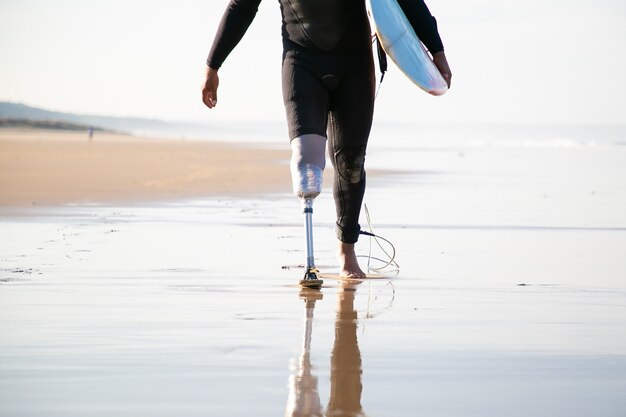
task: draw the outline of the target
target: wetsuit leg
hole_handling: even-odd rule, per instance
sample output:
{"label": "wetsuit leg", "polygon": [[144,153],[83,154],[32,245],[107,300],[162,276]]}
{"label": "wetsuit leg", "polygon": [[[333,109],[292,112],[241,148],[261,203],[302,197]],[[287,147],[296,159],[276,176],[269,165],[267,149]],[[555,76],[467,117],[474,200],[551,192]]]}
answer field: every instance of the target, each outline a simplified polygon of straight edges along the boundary
{"label": "wetsuit leg", "polygon": [[314,54],[299,46],[289,41],[284,41],[284,50],[282,72],[283,99],[287,116],[289,135],[290,139],[309,134],[319,135],[325,137],[328,117],[329,99],[329,92],[323,84],[320,76],[316,71],[319,66],[318,59]]}
{"label": "wetsuit leg", "polygon": [[354,65],[351,72],[342,78],[337,89],[331,94],[330,114],[328,124],[329,148],[330,158],[335,170],[333,189],[337,215],[336,231],[338,239],[345,243],[355,243],[358,239],[360,228],[358,221],[364,194],[366,178],[364,166],[367,143],[372,123],[375,93],[375,75],[370,51],[368,60],[360,65]]}

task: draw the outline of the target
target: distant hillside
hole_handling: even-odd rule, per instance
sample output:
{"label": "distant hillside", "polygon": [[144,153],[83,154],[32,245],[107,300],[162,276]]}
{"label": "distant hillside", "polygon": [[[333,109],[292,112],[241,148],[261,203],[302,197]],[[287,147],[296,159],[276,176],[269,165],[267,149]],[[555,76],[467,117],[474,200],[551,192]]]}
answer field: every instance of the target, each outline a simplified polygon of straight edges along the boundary
{"label": "distant hillside", "polygon": [[284,122],[246,122],[218,121],[214,117],[210,123],[184,122],[172,122],[154,119],[76,114],[53,111],[29,106],[21,103],[7,102],[0,101],[0,119],[19,121],[25,125],[29,124],[33,127],[64,128],[73,129],[78,126],[82,129],[91,127],[95,129],[101,129],[123,133],[128,133],[140,136],[174,138],[172,139],[191,138],[212,138],[220,140],[251,141],[259,140],[282,141],[286,133]]}
{"label": "distant hillside", "polygon": [[44,122],[58,122],[104,129],[129,132],[147,130],[161,130],[166,128],[168,124],[164,121],[149,119],[85,115],[52,111],[28,106],[20,103],[4,102],[0,102],[0,119],[26,120]]}

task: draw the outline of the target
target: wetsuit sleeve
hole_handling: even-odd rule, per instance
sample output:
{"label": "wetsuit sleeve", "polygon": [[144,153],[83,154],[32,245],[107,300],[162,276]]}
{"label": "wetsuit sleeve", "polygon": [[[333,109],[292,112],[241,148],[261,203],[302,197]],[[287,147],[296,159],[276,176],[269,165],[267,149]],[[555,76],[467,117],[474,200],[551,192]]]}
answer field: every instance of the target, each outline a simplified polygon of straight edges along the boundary
{"label": "wetsuit sleeve", "polygon": [[207,65],[214,69],[219,69],[228,56],[243,37],[248,28],[252,22],[257,12],[261,0],[230,0],[218,28],[211,50],[207,59]]}
{"label": "wetsuit sleeve", "polygon": [[398,2],[418,37],[424,44],[431,54],[445,50],[438,31],[436,19],[431,14],[427,6],[423,0],[398,0]]}

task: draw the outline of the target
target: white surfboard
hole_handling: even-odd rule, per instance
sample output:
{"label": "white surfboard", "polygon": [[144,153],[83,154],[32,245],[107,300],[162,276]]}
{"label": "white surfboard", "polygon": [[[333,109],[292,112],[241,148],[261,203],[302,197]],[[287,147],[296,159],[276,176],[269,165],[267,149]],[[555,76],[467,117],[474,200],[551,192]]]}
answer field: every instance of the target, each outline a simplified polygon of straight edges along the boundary
{"label": "white surfboard", "polygon": [[415,32],[396,0],[366,0],[367,8],[375,30],[383,48],[391,59],[409,79],[422,89],[430,94],[437,96],[444,94],[448,90],[447,83],[435,65],[426,49],[415,33]]}

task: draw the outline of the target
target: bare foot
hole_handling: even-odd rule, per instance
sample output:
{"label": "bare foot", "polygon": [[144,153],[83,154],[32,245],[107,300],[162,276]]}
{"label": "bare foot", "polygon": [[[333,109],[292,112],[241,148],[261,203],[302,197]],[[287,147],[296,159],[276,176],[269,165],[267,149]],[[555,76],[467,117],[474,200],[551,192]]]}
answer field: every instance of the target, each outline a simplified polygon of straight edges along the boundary
{"label": "bare foot", "polygon": [[337,254],[340,270],[339,275],[343,278],[365,278],[366,274],[360,269],[354,249],[354,244],[339,242]]}

